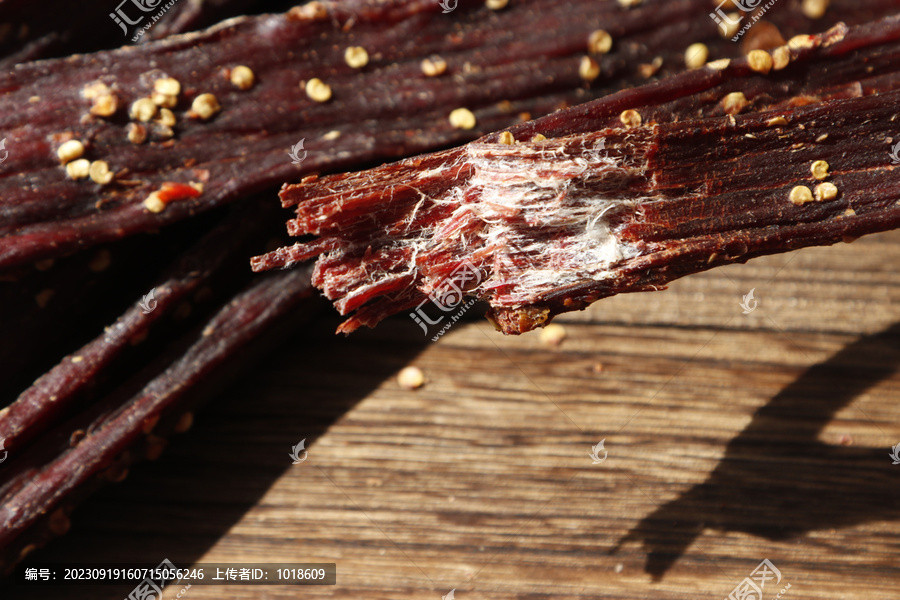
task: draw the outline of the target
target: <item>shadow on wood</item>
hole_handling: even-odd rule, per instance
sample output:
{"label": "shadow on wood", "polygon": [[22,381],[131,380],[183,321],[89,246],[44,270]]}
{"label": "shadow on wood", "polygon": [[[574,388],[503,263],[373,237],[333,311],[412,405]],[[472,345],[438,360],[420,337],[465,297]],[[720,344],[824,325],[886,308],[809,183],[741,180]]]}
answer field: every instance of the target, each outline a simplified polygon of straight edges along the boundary
{"label": "shadow on wood", "polygon": [[[28,557],[32,561],[62,563],[70,566],[79,561],[97,563],[159,564],[165,557],[181,568],[195,563],[258,503],[277,479],[289,469],[310,469],[310,465],[294,466],[289,455],[292,447],[304,438],[310,459],[315,457],[317,440],[338,420],[420,352],[426,344],[411,323],[400,329],[362,330],[351,339],[333,334],[340,320],[330,316],[303,327],[288,342],[266,356],[247,378],[208,403],[188,436],[172,438],[164,456],[154,463],[136,465],[125,482],[104,488],[90,502],[74,511],[71,532]],[[89,586],[77,591],[104,600],[119,600],[135,586]],[[58,597],[58,589],[50,586],[28,595],[34,599]],[[195,508],[199,503],[206,508],[199,514]],[[260,555],[257,562],[266,562],[267,556]],[[294,548],[303,548],[298,540]]]}
{"label": "shadow on wood", "polygon": [[817,437],[836,413],[873,385],[895,373],[900,363],[900,322],[881,332],[864,337],[847,346],[826,361],[813,366],[755,413],[749,425],[728,444],[724,457],[706,481],[653,511],[617,542],[610,555],[630,541],[640,541],[647,554],[645,571],[658,581],[705,529],[742,532],[776,541],[799,537],[814,530],[848,527],[862,523],[900,519],[900,478],[888,455],[890,447],[866,448],[823,444]]}

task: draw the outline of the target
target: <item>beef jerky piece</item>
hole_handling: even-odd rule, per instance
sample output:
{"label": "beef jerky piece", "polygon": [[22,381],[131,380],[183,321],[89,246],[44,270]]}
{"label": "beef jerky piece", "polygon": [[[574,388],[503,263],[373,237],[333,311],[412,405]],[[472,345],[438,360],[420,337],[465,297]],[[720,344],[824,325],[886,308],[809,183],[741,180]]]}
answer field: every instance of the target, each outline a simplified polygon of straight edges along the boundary
{"label": "beef jerky piece", "polygon": [[492,321],[505,333],[520,333],[542,325],[559,312],[581,309],[599,298],[623,292],[658,289],[672,279],[715,266],[896,227],[900,214],[897,170],[891,164],[890,144],[900,87],[900,16],[848,30],[842,25],[821,36],[800,38],[784,50],[790,64],[759,74],[746,59],[712,66],[554,114],[458,148],[354,174],[310,179],[282,191],[282,205],[298,207],[288,230],[294,235],[314,234],[320,237],[252,259],[254,270],[285,266],[320,254],[312,280],[344,315],[356,311],[338,330],[348,332],[431,299],[459,298],[462,292],[489,301]]}
{"label": "beef jerky piece", "polygon": [[224,284],[213,285],[214,278],[228,277],[222,272],[237,264],[236,257],[245,256],[250,240],[256,245],[275,212],[254,202],[236,208],[211,231],[182,253],[156,284],[147,288],[148,295],[140,303],[136,302],[98,337],[72,353],[39,378],[8,407],[0,411],[0,439],[6,439],[6,449],[12,451],[23,446],[41,433],[97,385],[112,368],[118,365],[131,348],[144,340],[156,324],[174,316],[202,290],[214,297],[210,286],[222,288]]}
{"label": "beef jerky piece", "polygon": [[[704,27],[708,35],[716,35],[713,21],[697,13],[706,0],[650,1],[630,10],[615,3],[521,0],[498,12],[479,4],[443,14],[435,1],[403,2],[335,4],[314,3],[282,15],[238,18],[207,31],[114,51],[21,65],[0,77],[0,123],[9,153],[0,182],[0,269],[108,241],[168,224],[274,184],[326,169],[335,170],[469,141],[479,135],[621,87],[625,75],[634,75],[648,58],[640,51],[652,30],[662,32],[661,40],[683,39],[673,24]],[[582,67],[592,32],[611,25],[618,41],[607,54],[595,56],[603,75],[586,82]],[[56,152],[67,140],[80,140],[85,150],[68,153],[69,166],[62,166]],[[467,108],[475,118],[450,121],[449,115],[457,108]],[[364,48],[369,61],[361,67],[359,50],[348,62],[347,48]],[[172,110],[164,115],[149,97]],[[432,62],[423,73],[422,59],[434,55]]]}
{"label": "beef jerky piece", "polygon": [[86,428],[75,432],[66,448],[50,460],[36,464],[26,456],[17,456],[12,453],[4,467],[6,475],[0,496],[0,570],[7,570],[28,551],[65,527],[54,526],[54,520],[67,522],[66,515],[58,516],[60,510],[69,511],[72,501],[103,478],[115,480],[122,476],[123,454],[136,447],[151,455],[159,450],[162,440],[146,432],[164,415],[179,415],[192,402],[197,387],[256,338],[299,309],[309,299],[311,288],[308,284],[309,270],[300,269],[257,281],[227,303],[206,325],[187,351],[116,410],[102,415]]}

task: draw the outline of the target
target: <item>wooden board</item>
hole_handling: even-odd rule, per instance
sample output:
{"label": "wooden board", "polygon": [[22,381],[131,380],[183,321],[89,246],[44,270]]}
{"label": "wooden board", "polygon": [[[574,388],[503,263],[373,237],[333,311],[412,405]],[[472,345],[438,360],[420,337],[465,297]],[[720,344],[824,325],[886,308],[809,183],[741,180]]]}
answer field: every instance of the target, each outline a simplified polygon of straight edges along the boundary
{"label": "wooden board", "polygon": [[[724,598],[766,558],[777,567],[783,580],[767,583],[762,600],[771,600],[790,583],[782,598],[863,599],[897,597],[900,580],[900,468],[887,456],[900,435],[900,231],[830,248],[816,248],[731,266],[676,282],[666,292],[615,297],[561,318],[569,336],[558,349],[543,346],[537,333],[506,339],[481,320],[458,323],[436,344],[427,340],[406,315],[346,338],[332,335],[337,319],[327,314],[199,414],[191,432],[173,440],[159,461],[134,468],[125,482],[106,489],[75,513],[70,534],[32,556],[39,560],[174,562],[336,562],[338,584],[330,587],[193,586],[181,596],[191,600],[320,598],[437,599],[454,589],[457,599],[556,598],[672,599]],[[21,597],[104,600],[124,597],[121,587],[45,588]],[[421,367],[429,381],[418,391],[401,390],[393,376],[407,363]],[[305,437],[307,461],[292,466],[289,450]],[[758,306],[746,315],[738,303],[752,287]],[[606,461],[592,465],[591,447],[605,439]]]}

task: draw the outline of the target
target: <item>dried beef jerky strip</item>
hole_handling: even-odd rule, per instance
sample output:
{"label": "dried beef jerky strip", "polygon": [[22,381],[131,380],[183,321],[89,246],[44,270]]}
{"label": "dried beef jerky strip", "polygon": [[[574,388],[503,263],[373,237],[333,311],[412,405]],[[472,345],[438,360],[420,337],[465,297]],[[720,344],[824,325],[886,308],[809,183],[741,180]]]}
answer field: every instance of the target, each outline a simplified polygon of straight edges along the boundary
{"label": "dried beef jerky strip", "polygon": [[[435,2],[421,0],[389,3],[315,4],[281,15],[234,19],[208,31],[114,51],[22,65],[0,77],[0,123],[10,154],[0,178],[0,269],[162,226],[308,172],[343,168],[467,141],[481,134],[615,89],[647,59],[640,49],[660,30],[660,43],[685,35],[671,26],[674,22],[716,33],[713,21],[696,13],[706,0],[648,1],[631,10],[614,3],[521,0],[498,12],[479,4],[444,15]],[[596,56],[603,75],[588,83],[580,71],[591,33],[604,26],[613,28],[620,42],[606,54]],[[447,70],[433,78],[423,74],[422,57],[440,54]],[[464,107],[473,111],[475,123],[449,122],[451,110]],[[70,166],[62,167],[56,151],[70,139],[85,146],[63,154]],[[364,47],[369,61],[360,68],[359,54],[346,61],[347,47]],[[304,140],[302,164],[293,164],[287,152]],[[173,111],[165,114],[146,98],[154,96]],[[319,79],[328,87],[309,85],[310,94],[299,84]],[[428,73],[440,73],[442,61],[434,59]]]}
{"label": "dried beef jerky strip", "polygon": [[[190,404],[197,387],[255,339],[301,307],[310,298],[309,269],[298,269],[259,280],[232,299],[211,319],[185,354],[147,384],[116,411],[105,415],[72,439],[71,447],[45,464],[34,465],[25,457],[11,456],[4,468],[9,471],[0,505],[0,570],[5,570],[20,558],[24,543],[39,544],[51,533],[59,533],[52,520],[56,510],[64,502],[68,503],[107,470],[121,465],[120,457],[130,448],[152,446],[160,441],[147,433],[162,415],[179,415],[185,405]],[[36,524],[47,521],[49,516],[49,529],[29,530]]]}
{"label": "dried beef jerky strip", "polygon": [[147,308],[136,302],[98,337],[72,353],[38,379],[9,406],[0,411],[0,439],[6,439],[6,449],[14,452],[47,429],[60,415],[66,412],[103,378],[113,366],[118,364],[131,347],[141,343],[156,323],[170,319],[203,288],[210,296],[214,294],[209,287],[213,279],[238,263],[238,256],[244,256],[248,246],[247,240],[256,240],[271,221],[272,211],[253,202],[237,208],[211,231],[186,250],[155,285],[149,285],[146,291],[155,290]]}
{"label": "dried beef jerky strip", "polygon": [[[141,43],[208,27],[226,19],[246,14],[287,10],[297,2],[284,1],[264,2],[253,0],[179,0],[166,9],[167,0],[152,0],[144,3],[146,10],[142,10],[129,0],[112,0],[76,4],[63,0],[46,0],[38,6],[32,0],[0,1],[0,69],[10,69],[19,63],[115,48],[136,43]],[[120,7],[127,21],[120,19],[124,28],[112,18]],[[136,32],[149,24],[153,25],[138,37]]]}
{"label": "dried beef jerky strip", "polygon": [[622,292],[655,289],[682,275],[757,256],[897,227],[900,174],[891,166],[890,145],[900,87],[900,16],[848,30],[842,25],[821,36],[801,38],[765,57],[778,65],[762,70],[759,55],[681,75],[548,116],[462,147],[354,174],[309,179],[282,191],[282,205],[297,205],[297,218],[288,223],[292,235],[314,234],[321,237],[253,259],[254,270],[285,266],[320,254],[313,281],[344,315],[356,311],[339,329],[346,332],[422,303],[427,294],[460,293],[449,282],[490,303],[490,315],[504,333],[519,333],[541,325],[557,313],[579,309],[600,298]]}

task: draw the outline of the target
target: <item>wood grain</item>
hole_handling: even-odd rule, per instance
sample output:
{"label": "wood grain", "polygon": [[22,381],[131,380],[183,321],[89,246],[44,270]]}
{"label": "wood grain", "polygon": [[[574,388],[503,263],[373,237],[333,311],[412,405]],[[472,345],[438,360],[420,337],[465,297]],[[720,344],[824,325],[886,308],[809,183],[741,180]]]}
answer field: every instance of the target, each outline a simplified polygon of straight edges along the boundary
{"label": "wood grain", "polygon": [[[792,586],[782,598],[863,599],[895,597],[900,578],[900,466],[891,466],[890,447],[900,442],[900,231],[843,244],[754,260],[676,281],[666,292],[614,297],[562,318],[569,336],[558,349],[541,345],[537,332],[507,339],[476,318],[456,325],[437,343],[426,342],[417,326],[405,315],[345,338],[331,334],[339,320],[330,316],[310,327],[198,416],[192,432],[174,440],[159,461],[134,469],[129,477],[74,513],[71,533],[30,558],[61,561],[225,562],[337,562],[336,587],[193,586],[183,598],[212,599],[364,598],[371,599],[439,598],[455,588],[456,599],[723,598],[766,557]],[[429,381],[418,391],[401,390],[392,376],[407,363],[421,367]],[[128,589],[75,587],[64,590],[66,599],[120,600]],[[308,461],[293,466],[287,453],[305,437]],[[609,459],[592,466],[589,451],[603,438]],[[25,593],[19,589],[12,597],[59,598],[58,587]],[[753,287],[759,305],[744,316],[738,302]],[[779,592],[766,587],[764,600]]]}

